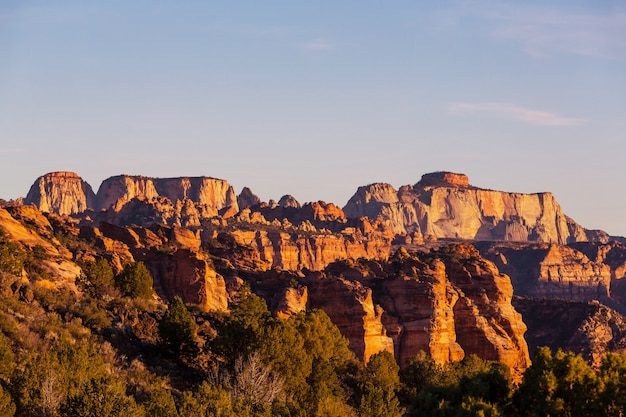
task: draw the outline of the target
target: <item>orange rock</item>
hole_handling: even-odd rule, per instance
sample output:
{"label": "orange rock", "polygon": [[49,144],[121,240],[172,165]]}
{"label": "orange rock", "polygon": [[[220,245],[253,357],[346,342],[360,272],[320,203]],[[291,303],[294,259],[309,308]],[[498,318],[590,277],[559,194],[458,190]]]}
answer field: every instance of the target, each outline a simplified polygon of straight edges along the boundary
{"label": "orange rock", "polygon": [[38,178],[31,187],[24,201],[24,205],[33,204],[41,211],[65,215],[80,213],[94,206],[95,199],[95,195],[90,185],[84,181],[76,174],[72,172],[52,172]]}

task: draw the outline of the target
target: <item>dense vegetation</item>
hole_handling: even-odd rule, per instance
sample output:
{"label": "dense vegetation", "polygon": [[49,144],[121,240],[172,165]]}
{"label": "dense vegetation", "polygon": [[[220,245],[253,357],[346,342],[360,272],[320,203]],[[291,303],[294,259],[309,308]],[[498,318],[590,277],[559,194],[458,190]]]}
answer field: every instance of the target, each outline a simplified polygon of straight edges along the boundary
{"label": "dense vegetation", "polygon": [[79,292],[69,287],[50,287],[44,270],[37,263],[46,256],[41,250],[26,251],[0,234],[0,416],[288,416],[292,417],[323,416],[622,416],[626,407],[626,356],[608,354],[600,369],[594,370],[578,355],[541,348],[534,354],[533,364],[515,386],[505,365],[469,356],[461,362],[439,365],[422,352],[400,369],[390,352],[377,353],[365,365],[354,358],[347,341],[323,311],[305,311],[284,320],[272,316],[263,300],[244,285],[227,313],[209,313],[186,306],[177,296],[166,305],[151,298],[152,277],[142,263],[128,263],[117,276],[106,258],[98,256],[83,263],[83,274],[77,282]]}

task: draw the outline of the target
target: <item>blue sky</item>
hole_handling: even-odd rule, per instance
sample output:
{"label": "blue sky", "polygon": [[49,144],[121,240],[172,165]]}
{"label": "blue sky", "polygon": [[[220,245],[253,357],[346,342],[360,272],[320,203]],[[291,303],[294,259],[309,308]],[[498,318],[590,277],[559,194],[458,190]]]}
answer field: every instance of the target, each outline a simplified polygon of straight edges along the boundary
{"label": "blue sky", "polygon": [[517,192],[553,191],[566,213],[584,226],[626,236],[626,202],[624,164],[626,153],[626,3],[619,1],[328,1],[306,2],[272,1],[105,1],[4,1],[0,3],[0,199],[23,197],[34,180],[46,172],[64,170],[77,172],[96,190],[103,179],[123,173],[161,177],[205,175],[229,180],[237,192],[247,185],[265,201],[290,193],[302,202],[322,200],[343,206],[360,185],[385,181],[395,186],[416,183],[423,173],[440,170],[466,173],[475,186]]}

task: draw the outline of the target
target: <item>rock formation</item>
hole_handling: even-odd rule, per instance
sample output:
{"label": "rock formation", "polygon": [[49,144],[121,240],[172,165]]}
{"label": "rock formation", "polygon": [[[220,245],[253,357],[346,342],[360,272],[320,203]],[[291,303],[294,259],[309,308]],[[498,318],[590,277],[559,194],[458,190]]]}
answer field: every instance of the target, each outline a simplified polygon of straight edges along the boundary
{"label": "rock formation", "polygon": [[382,321],[383,309],[374,304],[372,296],[373,291],[359,282],[338,278],[336,279],[314,279],[308,281],[309,295],[309,308],[318,308],[326,312],[333,322],[350,342],[350,349],[355,353],[357,357],[367,362],[372,355],[385,350],[394,353],[394,347],[392,338],[388,336]]}
{"label": "rock formation", "polygon": [[466,175],[443,172],[424,175],[417,184],[403,186],[397,192],[391,185],[378,183],[360,187],[343,209],[348,218],[367,216],[373,219],[380,218],[396,233],[405,234],[417,232],[425,236],[431,235],[440,238],[452,238],[472,240],[495,240],[551,242],[564,244],[575,240],[586,240],[596,235],[581,233],[581,227],[564,215],[560,206],[551,193],[526,194],[501,192],[471,187]]}
{"label": "rock formation", "polygon": [[510,276],[517,295],[523,296],[557,298],[583,301],[596,300],[607,300],[610,294],[611,280],[611,270],[608,265],[590,260],[585,254],[571,247],[553,244],[503,243],[476,243],[482,254],[496,264],[500,270]]}
{"label": "rock formation", "polygon": [[[0,231],[12,241],[17,242],[21,249],[30,252],[34,262],[38,264],[39,274],[42,282],[50,283],[54,287],[66,286],[74,290],[74,281],[80,274],[80,267],[73,262],[71,252],[60,243],[55,236],[52,226],[46,217],[38,210],[29,206],[17,206],[13,207],[0,208]],[[25,270],[22,274],[25,278],[30,278]],[[53,281],[48,280],[47,277],[53,277]]]}
{"label": "rock formation", "polygon": [[[358,355],[367,351],[367,334],[372,345],[382,350],[386,345],[386,336],[392,339],[396,358],[401,366],[420,351],[426,351],[438,363],[460,360],[467,354],[476,354],[482,358],[502,361],[519,373],[529,365],[529,357],[524,335],[526,328],[520,315],[511,305],[513,290],[509,278],[501,274],[492,263],[482,258],[472,246],[456,245],[435,252],[410,254],[404,249],[398,250],[388,262],[364,261],[346,261],[330,265],[325,271],[332,276],[324,281],[322,294],[334,293],[341,303],[333,303],[324,296],[319,307],[325,310],[331,318],[336,317],[338,327],[352,342],[356,334],[360,335],[353,346]],[[315,292],[311,290],[310,298],[315,299]],[[368,290],[372,291],[370,304]]]}
{"label": "rock formation", "polygon": [[284,195],[278,202],[278,206],[285,208],[294,208],[298,209],[302,207],[301,206],[300,204],[293,196],[289,195]]}
{"label": "rock formation", "polygon": [[247,187],[243,187],[242,191],[237,198],[238,207],[242,210],[246,208],[252,207],[261,203],[261,199],[256,195]]}
{"label": "rock formation", "polygon": [[90,185],[84,181],[77,174],[70,172],[52,172],[39,177],[31,187],[24,201],[24,204],[34,204],[40,211],[66,215],[80,213],[94,206],[95,199],[95,195]]}
{"label": "rock formation", "polygon": [[232,187],[224,180],[206,177],[154,178],[139,176],[120,175],[106,179],[100,186],[97,194],[96,205],[97,210],[112,208],[117,211],[125,204],[134,199],[151,201],[159,197],[164,197],[174,204],[180,201],[189,200],[199,205],[213,208],[218,211],[228,207],[232,207],[238,210],[237,197]]}
{"label": "rock formation", "polygon": [[512,303],[521,314],[528,328],[526,338],[531,354],[540,346],[547,346],[554,350],[560,348],[566,351],[570,351],[582,354],[594,367],[599,367],[603,358],[607,352],[626,353],[626,319],[621,314],[596,301],[585,302],[551,299],[531,299],[523,297],[515,297]]}
{"label": "rock formation", "polygon": [[363,257],[377,259],[384,259],[388,258],[391,241],[390,236],[374,231],[366,232],[364,227],[356,228],[351,228],[339,234],[316,232],[308,232],[275,230],[260,228],[256,230],[234,230],[229,233],[237,244],[251,249],[256,253],[255,257],[266,264],[268,268],[275,268],[294,271],[306,268],[310,270],[323,270],[329,263],[343,259]]}
{"label": "rock formation", "polygon": [[607,265],[610,269],[611,284],[610,285],[610,295],[612,300],[619,304],[619,309],[622,313],[626,312],[626,244],[618,241],[612,241],[605,244],[597,242],[579,242],[568,245],[573,248],[582,252],[592,260],[597,263]]}

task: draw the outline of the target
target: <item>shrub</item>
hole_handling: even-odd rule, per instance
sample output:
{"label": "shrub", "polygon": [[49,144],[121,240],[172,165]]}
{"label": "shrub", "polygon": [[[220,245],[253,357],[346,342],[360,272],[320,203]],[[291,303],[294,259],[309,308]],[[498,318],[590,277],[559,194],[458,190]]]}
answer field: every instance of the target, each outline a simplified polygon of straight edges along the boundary
{"label": "shrub", "polygon": [[196,323],[180,297],[176,296],[170,301],[167,311],[159,324],[159,335],[162,346],[166,352],[175,356],[193,357],[198,353],[198,349],[196,341]]}
{"label": "shrub", "polygon": [[150,273],[142,262],[135,262],[126,265],[121,273],[115,278],[115,286],[126,296],[134,298],[142,298],[147,299],[152,296],[153,287],[153,279]]}

